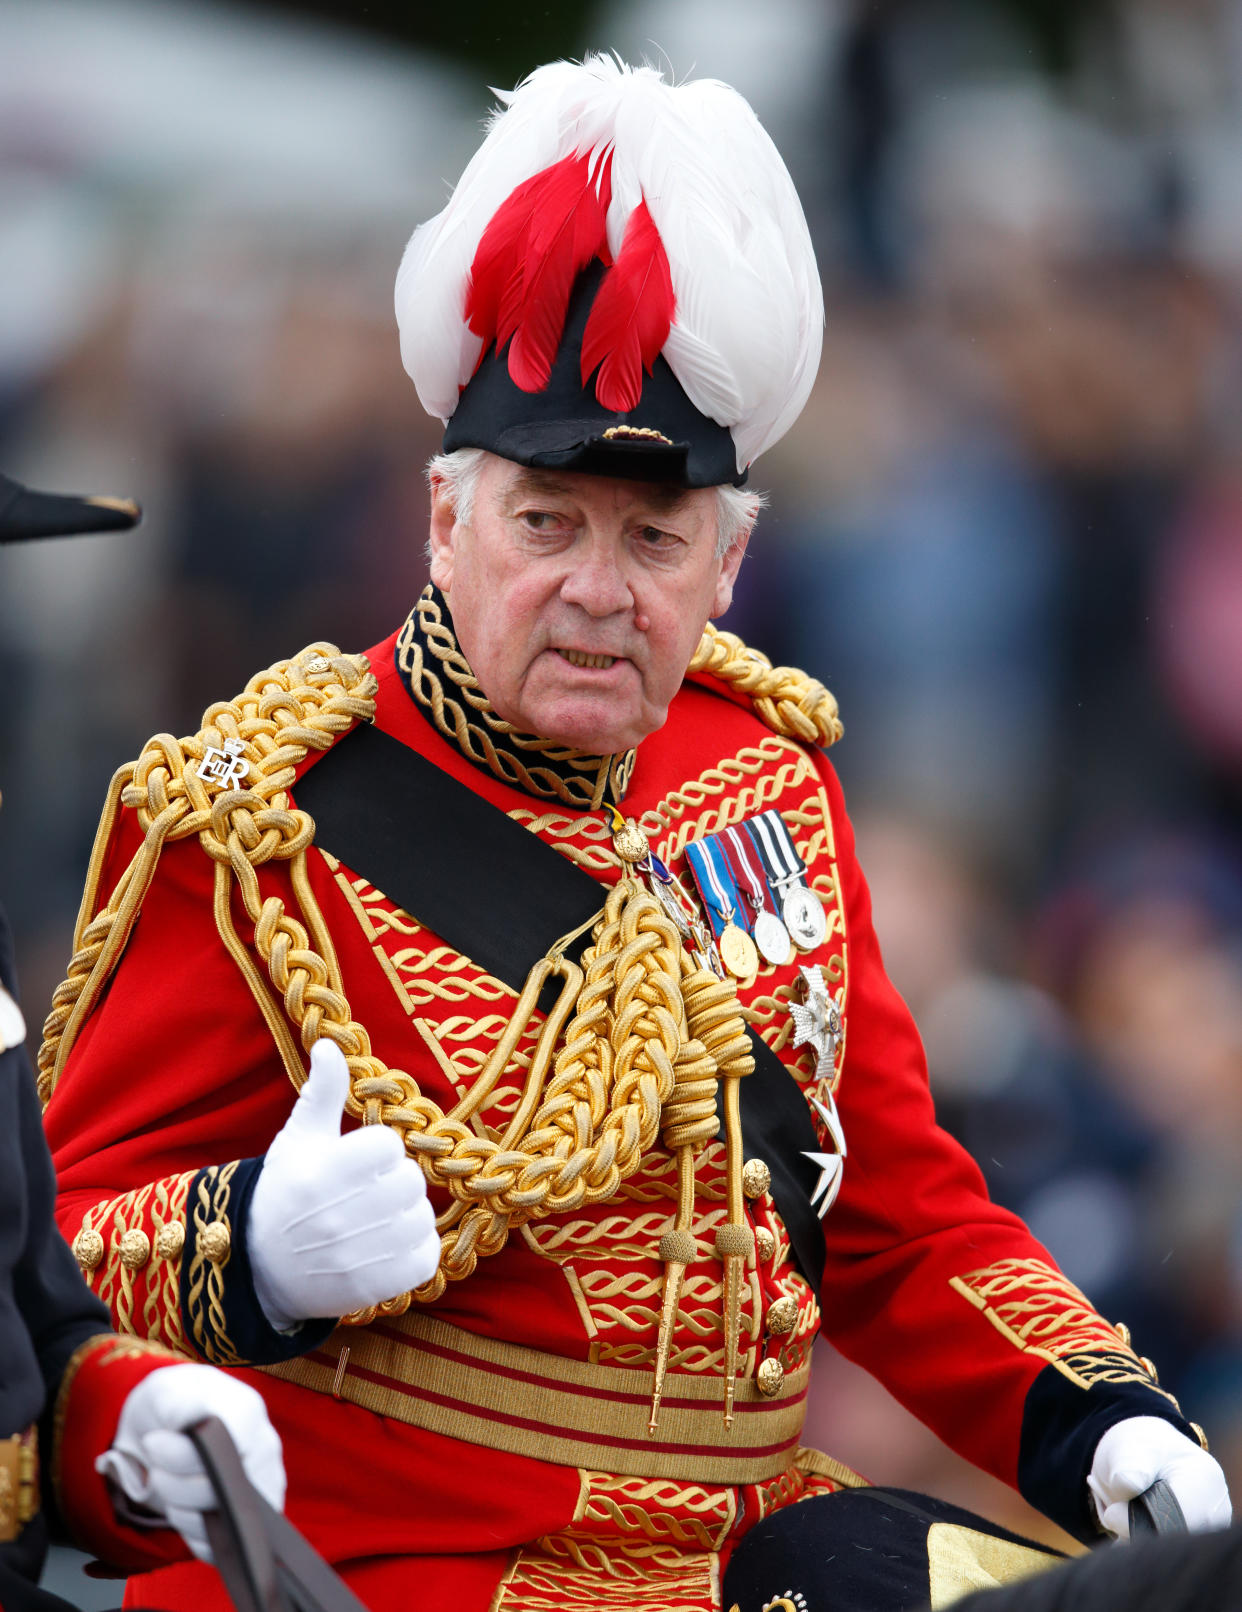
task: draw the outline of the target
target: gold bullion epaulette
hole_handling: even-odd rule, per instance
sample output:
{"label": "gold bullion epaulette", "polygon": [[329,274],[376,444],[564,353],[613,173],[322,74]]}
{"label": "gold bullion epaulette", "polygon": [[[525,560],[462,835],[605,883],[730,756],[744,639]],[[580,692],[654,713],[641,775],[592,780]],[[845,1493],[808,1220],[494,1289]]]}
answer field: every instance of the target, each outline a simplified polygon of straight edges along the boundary
{"label": "gold bullion epaulette", "polygon": [[843,731],[836,699],[824,685],[796,668],[773,665],[762,653],[748,646],[738,636],[715,628],[707,624],[688,669],[690,673],[705,673],[749,698],[758,717],[777,734],[826,748],[841,738]]}

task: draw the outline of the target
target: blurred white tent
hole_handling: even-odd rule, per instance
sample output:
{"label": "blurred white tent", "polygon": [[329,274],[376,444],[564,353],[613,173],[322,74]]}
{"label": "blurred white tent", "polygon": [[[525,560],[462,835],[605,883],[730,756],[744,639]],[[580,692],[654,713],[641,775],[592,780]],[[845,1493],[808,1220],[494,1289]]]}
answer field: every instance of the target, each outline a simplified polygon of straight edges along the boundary
{"label": "blurred white tent", "polygon": [[0,377],[14,384],[71,345],[109,287],[111,274],[187,214],[262,220],[274,229],[293,219],[304,236],[324,242],[364,227],[391,235],[393,263],[412,225],[438,209],[476,139],[487,92],[454,65],[357,32],[188,0],[7,0],[0,8],[0,256],[5,294],[0,301]]}
{"label": "blurred white tent", "polygon": [[0,10],[0,160],[46,162],[114,183],[173,189],[226,177],[240,186],[265,189],[272,198],[316,198],[324,207],[352,202],[397,202],[416,215],[441,205],[439,178],[450,181],[472,142],[483,91],[452,66],[361,33],[192,0],[8,0]]}

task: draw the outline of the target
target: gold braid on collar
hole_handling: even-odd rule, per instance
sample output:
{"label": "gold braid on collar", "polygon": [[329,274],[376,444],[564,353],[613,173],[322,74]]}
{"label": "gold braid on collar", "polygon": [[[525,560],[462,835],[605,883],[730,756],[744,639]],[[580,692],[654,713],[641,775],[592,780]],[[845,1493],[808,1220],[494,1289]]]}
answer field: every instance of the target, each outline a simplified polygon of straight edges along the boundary
{"label": "gold braid on collar", "polygon": [[633,767],[635,751],[609,756],[591,755],[518,731],[492,708],[459,647],[444,597],[429,584],[405,623],[397,642],[396,659],[410,692],[443,737],[455,745],[468,760],[509,784],[539,797],[557,799],[579,810],[597,810],[607,801],[621,801]]}

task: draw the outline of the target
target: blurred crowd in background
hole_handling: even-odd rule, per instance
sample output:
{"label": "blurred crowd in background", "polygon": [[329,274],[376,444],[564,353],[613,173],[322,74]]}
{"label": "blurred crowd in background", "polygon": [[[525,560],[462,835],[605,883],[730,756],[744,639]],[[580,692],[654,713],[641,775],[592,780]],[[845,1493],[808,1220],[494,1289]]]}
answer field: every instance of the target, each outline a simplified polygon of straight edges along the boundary
{"label": "blurred crowd in background", "polygon": [[[600,48],[731,81],[753,102],[793,169],[816,239],[828,310],[823,369],[803,419],[752,478],[770,495],[727,627],[824,680],[840,698],[847,735],[834,754],[851,802],[888,966],[924,1029],[939,1114],[977,1157],[995,1197],[1019,1211],[1108,1316],[1124,1321],[1242,1484],[1242,0],[966,4],[966,0],[632,0],[540,6],[529,29],[517,8],[482,7],[476,37],[397,38],[387,8],[305,7],[209,6],[170,0],[9,0],[0,11],[0,469],[42,487],[136,495],[148,511],[139,533],[0,553],[0,888],[17,930],[29,1017],[36,1026],[65,963],[87,853],[109,773],[155,730],[196,731],[205,704],[237,692],[255,669],[317,637],[360,650],[396,626],[425,580],[423,463],[439,442],[399,364],[390,288],[405,237],[440,205],[475,143],[490,95],[547,56]],[[858,1372],[826,1351],[807,1437],[877,1478],[943,1493],[1023,1526],[1017,1503],[965,1470]]]}

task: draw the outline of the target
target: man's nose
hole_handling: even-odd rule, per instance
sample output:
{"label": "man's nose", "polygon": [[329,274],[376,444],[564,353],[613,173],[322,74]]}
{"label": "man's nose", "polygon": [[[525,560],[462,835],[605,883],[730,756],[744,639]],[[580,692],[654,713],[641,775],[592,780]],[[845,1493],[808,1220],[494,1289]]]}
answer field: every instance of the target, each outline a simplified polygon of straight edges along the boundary
{"label": "man's nose", "polygon": [[633,604],[633,596],[620,559],[612,545],[605,543],[591,543],[574,557],[574,561],[563,582],[560,592],[563,600],[580,608],[595,617],[608,616],[629,610]]}

